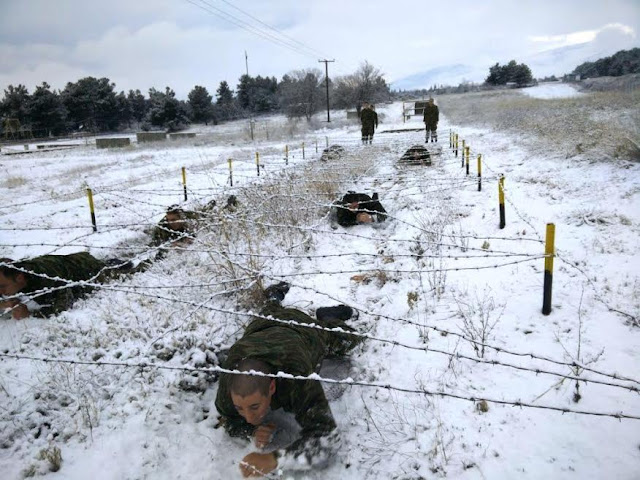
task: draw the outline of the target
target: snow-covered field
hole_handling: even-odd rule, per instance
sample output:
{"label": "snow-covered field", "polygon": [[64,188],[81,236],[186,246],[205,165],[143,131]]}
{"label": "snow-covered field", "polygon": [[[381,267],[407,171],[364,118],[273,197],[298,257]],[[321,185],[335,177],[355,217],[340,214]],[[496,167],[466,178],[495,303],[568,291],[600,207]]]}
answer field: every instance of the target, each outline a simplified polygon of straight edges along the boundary
{"label": "snow-covered field", "polygon": [[521,91],[525,94],[534,98],[548,99],[559,98],[568,98],[582,95],[582,93],[577,90],[571,85],[558,82],[556,83],[543,83],[539,85],[522,89]]}
{"label": "snow-covered field", "polygon": [[[238,338],[250,308],[256,278],[267,284],[284,278],[293,285],[284,303],[311,312],[318,307],[344,302],[360,311],[356,329],[372,337],[352,356],[349,377],[358,382],[391,386],[326,387],[344,444],[332,467],[318,472],[284,472],[283,479],[409,479],[432,478],[479,479],[635,479],[640,461],[640,413],[639,388],[640,294],[640,165],[626,162],[589,163],[562,155],[539,157],[502,132],[450,125],[443,110],[440,125],[441,152],[432,167],[402,166],[395,162],[409,146],[425,141],[421,132],[386,133],[382,130],[421,126],[417,121],[402,125],[401,105],[378,106],[384,118],[371,146],[360,146],[359,129],[334,112],[335,126],[283,141],[247,142],[244,122],[211,128],[229,141],[219,142],[196,140],[109,150],[83,146],[71,150],[2,157],[0,256],[13,258],[87,250],[99,257],[146,257],[149,230],[172,203],[193,207],[235,193],[243,206],[236,215],[221,217],[184,251],[174,251],[143,273],[117,279],[75,304],[73,309],[51,319],[3,320],[0,326],[0,353],[77,362],[59,363],[0,357],[0,469],[7,480],[43,475],[51,479],[239,479],[238,462],[250,448],[215,428],[215,374],[157,367],[216,367],[218,352]],[[327,216],[329,204],[349,189],[378,194],[391,219],[382,224],[332,229]],[[545,224],[556,224],[556,248],[552,314],[541,315]],[[449,146],[449,128],[472,146],[469,176]],[[314,142],[345,145],[347,156],[340,161],[320,162]],[[499,229],[497,175],[505,174],[506,228]],[[84,188],[94,189],[98,232],[92,232]],[[53,473],[45,453],[60,448],[61,469]],[[476,155],[483,157],[482,192],[477,189]],[[186,167],[189,199],[184,203],[181,167]],[[589,415],[584,413],[626,414],[637,419]],[[258,178],[255,163],[256,150],[264,167]],[[233,188],[229,180],[228,158],[233,158]],[[290,149],[288,166],[284,159],[285,144]]]}

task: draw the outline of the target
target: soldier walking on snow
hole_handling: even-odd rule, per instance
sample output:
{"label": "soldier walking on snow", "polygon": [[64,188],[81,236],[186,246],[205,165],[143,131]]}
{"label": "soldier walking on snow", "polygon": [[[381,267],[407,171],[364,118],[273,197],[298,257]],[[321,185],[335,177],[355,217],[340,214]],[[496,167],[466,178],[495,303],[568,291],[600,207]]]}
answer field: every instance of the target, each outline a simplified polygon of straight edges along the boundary
{"label": "soldier walking on snow", "polygon": [[374,109],[374,106],[364,102],[362,109],[360,113],[360,117],[362,126],[362,144],[372,143],[375,128],[377,128],[378,124],[378,116]]}
{"label": "soldier walking on snow", "polygon": [[433,98],[429,98],[428,103],[425,105],[424,110],[423,119],[425,124],[426,132],[425,143],[430,142],[437,142],[437,126],[439,118],[439,110],[438,106],[434,104]]}

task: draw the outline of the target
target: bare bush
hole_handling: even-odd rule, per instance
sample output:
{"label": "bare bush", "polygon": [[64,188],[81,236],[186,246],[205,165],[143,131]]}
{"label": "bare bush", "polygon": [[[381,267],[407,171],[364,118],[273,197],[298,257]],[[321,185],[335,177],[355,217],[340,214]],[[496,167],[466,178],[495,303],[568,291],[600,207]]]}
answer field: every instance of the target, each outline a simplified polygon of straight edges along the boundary
{"label": "bare bush", "polygon": [[500,305],[496,304],[492,295],[489,287],[485,287],[482,297],[475,294],[474,297],[468,300],[463,300],[461,295],[454,295],[453,297],[458,309],[458,314],[462,321],[460,328],[463,334],[470,342],[476,354],[480,358],[484,358],[485,350],[485,346],[490,337],[492,332],[498,323],[504,311],[506,304]]}

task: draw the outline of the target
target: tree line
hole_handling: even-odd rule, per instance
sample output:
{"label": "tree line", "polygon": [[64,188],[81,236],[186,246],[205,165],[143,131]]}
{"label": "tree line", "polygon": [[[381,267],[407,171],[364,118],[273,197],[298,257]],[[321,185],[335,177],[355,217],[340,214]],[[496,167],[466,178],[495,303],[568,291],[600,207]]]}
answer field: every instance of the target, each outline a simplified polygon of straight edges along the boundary
{"label": "tree line", "polygon": [[619,76],[636,73],[640,73],[640,48],[634,48],[630,50],[622,50],[611,56],[602,58],[592,62],[586,62],[579,65],[572,73],[572,75],[580,75],[581,78],[591,78],[603,76]]}
{"label": "tree line", "polygon": [[[326,87],[324,75],[317,68],[290,71],[279,81],[274,77],[241,75],[234,92],[227,81],[221,81],[213,96],[206,87],[197,85],[190,91],[186,100],[177,99],[174,90],[167,86],[164,90],[150,89],[146,97],[139,89],[116,92],[116,85],[107,78],[86,77],[66,84],[65,89],[55,90],[45,81],[30,93],[24,85],[9,85],[0,104],[0,128],[6,139],[11,134],[15,139],[24,136],[44,137],[80,132],[98,133],[132,129],[177,131],[193,123],[217,123],[262,114],[282,112],[293,118],[309,119],[326,106]],[[357,108],[363,102],[381,102],[391,99],[389,86],[380,70],[365,61],[353,74],[337,77],[329,82],[329,95],[332,108]]]}

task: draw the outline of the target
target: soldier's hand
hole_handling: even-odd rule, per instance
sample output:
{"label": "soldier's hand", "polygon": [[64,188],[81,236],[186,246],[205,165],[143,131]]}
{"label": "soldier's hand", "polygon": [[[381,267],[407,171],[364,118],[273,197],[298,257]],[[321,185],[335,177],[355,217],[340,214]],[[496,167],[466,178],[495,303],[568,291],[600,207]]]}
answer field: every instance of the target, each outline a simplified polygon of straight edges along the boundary
{"label": "soldier's hand", "polygon": [[271,423],[267,424],[264,424],[257,427],[253,434],[255,446],[259,448],[263,448],[267,446],[271,441],[274,432],[276,428],[276,424]]}
{"label": "soldier's hand", "polygon": [[22,319],[29,317],[30,314],[28,309],[27,306],[21,303],[18,303],[17,305],[13,307],[12,311],[12,315],[13,319],[19,320]]}
{"label": "soldier's hand", "polygon": [[277,467],[277,460],[274,454],[272,453],[263,454],[254,452],[245,456],[240,464],[240,469],[243,477],[260,477],[269,473]]}

